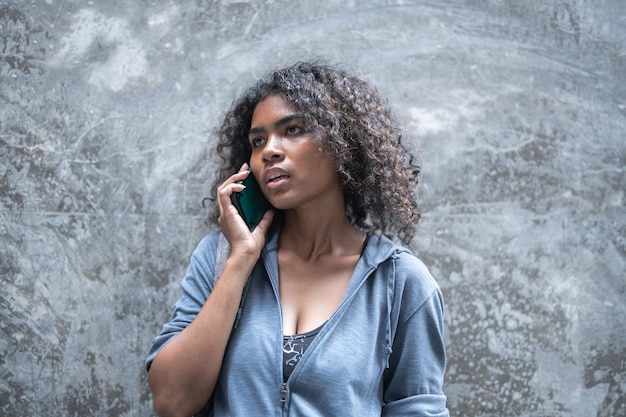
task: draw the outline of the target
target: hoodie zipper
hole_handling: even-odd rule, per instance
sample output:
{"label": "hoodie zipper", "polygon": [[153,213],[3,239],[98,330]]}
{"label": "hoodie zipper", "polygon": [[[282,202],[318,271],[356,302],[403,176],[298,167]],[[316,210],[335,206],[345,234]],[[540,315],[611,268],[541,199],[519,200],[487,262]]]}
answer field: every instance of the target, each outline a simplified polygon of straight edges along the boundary
{"label": "hoodie zipper", "polygon": [[[329,319],[330,320],[353,298],[360,288],[373,272],[382,262],[380,262],[373,265],[368,265],[368,268],[365,272],[356,288],[352,290],[348,296],[339,306]],[[279,305],[281,327],[282,329],[282,309],[280,306],[280,298],[276,286],[274,282],[278,283],[278,278],[273,275],[265,257],[262,253],[261,258],[270,279],[276,300]],[[283,407],[287,401],[288,394],[287,389],[287,383],[283,382],[281,385],[280,393],[279,397]],[[387,256],[383,259],[386,260]]]}
{"label": "hoodie zipper", "polygon": [[[271,285],[274,293],[275,298],[278,304],[279,314],[279,319],[281,323],[281,330],[282,328],[282,309],[280,305],[280,299],[277,287],[276,288],[275,282],[278,283],[278,277],[273,276],[272,269],[268,265],[266,261],[265,257],[262,256],[263,263],[265,267],[267,273],[270,278]],[[287,382],[282,382],[279,395],[280,402],[284,406],[287,400]],[[282,356],[278,355],[281,359],[282,364]],[[282,352],[282,343],[281,345],[281,354]]]}

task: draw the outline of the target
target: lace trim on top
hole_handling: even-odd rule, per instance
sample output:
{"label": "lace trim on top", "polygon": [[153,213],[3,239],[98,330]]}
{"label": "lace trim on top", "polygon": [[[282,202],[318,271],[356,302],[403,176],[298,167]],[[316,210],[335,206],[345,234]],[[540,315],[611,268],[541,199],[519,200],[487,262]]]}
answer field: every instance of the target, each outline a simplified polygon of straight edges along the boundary
{"label": "lace trim on top", "polygon": [[313,330],[305,333],[293,335],[283,336],[283,377],[285,383],[293,371],[296,365],[304,354],[314,338],[319,332],[323,325]]}

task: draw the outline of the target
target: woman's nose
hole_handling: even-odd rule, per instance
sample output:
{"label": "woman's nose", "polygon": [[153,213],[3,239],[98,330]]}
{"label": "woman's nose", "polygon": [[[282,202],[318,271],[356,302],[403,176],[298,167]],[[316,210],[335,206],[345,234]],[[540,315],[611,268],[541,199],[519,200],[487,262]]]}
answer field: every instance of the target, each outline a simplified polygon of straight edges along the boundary
{"label": "woman's nose", "polygon": [[263,157],[264,161],[268,162],[274,160],[281,159],[284,155],[282,144],[282,138],[278,135],[273,134],[268,136],[266,145],[263,151]]}

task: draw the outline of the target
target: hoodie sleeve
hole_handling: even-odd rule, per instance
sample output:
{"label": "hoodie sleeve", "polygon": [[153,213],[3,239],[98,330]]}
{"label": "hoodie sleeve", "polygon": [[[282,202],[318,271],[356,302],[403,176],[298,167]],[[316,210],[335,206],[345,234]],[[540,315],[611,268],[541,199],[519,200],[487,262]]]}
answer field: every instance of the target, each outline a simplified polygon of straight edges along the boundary
{"label": "hoodie sleeve", "polygon": [[419,260],[415,273],[404,285],[400,303],[402,312],[396,329],[388,368],[385,373],[385,381],[383,416],[450,417],[446,406],[446,398],[442,390],[446,361],[445,347],[443,338],[444,326],[444,305],[442,293],[424,265]]}
{"label": "hoodie sleeve", "polygon": [[161,332],[153,341],[148,353],[146,361],[146,368],[149,372],[152,362],[162,347],[181,332],[194,320],[206,301],[215,284],[213,274],[218,238],[218,234],[211,234],[204,238],[198,245],[191,256],[191,260],[181,285],[182,293],[176,304],[175,309],[170,321],[163,326]]}

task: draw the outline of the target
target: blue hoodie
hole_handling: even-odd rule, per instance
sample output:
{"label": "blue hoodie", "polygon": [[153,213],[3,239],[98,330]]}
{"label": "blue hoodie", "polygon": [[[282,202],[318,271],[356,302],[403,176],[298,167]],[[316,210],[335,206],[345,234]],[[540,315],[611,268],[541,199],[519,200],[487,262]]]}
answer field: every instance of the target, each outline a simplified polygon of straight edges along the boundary
{"label": "blue hoodie", "polygon": [[[268,234],[266,246],[250,276],[224,358],[221,373],[213,395],[213,416],[288,416],[319,417],[340,416],[402,416],[449,417],[442,386],[446,359],[443,338],[443,299],[439,287],[424,265],[406,249],[381,236],[371,236],[355,269],[340,306],[320,330],[285,383],[282,375],[283,353],[282,315],[279,298],[277,252],[279,229],[273,226]],[[193,253],[187,273],[182,283],[182,295],[177,303],[171,320],[154,340],[147,357],[146,365],[148,369],[160,349],[187,326],[197,316],[218,278],[213,276],[219,233],[212,233],[204,238]]]}

